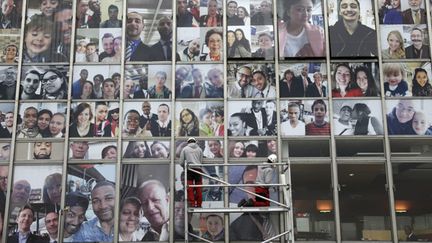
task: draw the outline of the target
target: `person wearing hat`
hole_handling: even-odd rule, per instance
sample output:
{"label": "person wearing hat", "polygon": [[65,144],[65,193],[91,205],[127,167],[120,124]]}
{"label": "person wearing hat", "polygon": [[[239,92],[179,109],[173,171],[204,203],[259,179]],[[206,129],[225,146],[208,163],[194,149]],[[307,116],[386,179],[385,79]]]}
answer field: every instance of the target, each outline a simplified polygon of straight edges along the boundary
{"label": "person wearing hat", "polygon": [[[189,170],[187,174],[187,195],[189,206],[194,207],[201,207],[202,201],[202,187],[188,187],[191,185],[202,185],[202,177],[200,174],[193,172]],[[182,150],[180,154],[180,162],[182,167],[185,168],[185,163],[195,164],[199,165],[202,164],[203,157],[203,153],[202,149],[198,145],[196,140],[194,137],[190,137],[187,141],[188,144]],[[197,171],[202,172],[201,168],[193,167],[193,169]]]}
{"label": "person wearing hat", "polygon": [[64,223],[64,242],[74,242],[73,237],[76,232],[80,229],[81,225],[86,219],[85,214],[89,204],[89,199],[83,194],[79,192],[72,192],[68,194],[67,193],[65,201],[66,207],[70,208],[66,211],[66,215]]}

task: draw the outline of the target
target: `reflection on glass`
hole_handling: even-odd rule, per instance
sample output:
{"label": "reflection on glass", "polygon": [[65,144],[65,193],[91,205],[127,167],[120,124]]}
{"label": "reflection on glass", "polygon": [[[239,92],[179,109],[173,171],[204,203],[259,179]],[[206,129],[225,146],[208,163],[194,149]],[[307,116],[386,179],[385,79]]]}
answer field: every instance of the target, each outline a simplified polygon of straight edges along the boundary
{"label": "reflection on glass", "polygon": [[339,196],[340,206],[341,226],[342,240],[370,240],[381,241],[385,240],[389,241],[391,240],[389,211],[387,193],[385,189],[386,180],[385,173],[385,169],[383,164],[377,164],[375,165],[339,165],[338,170],[339,182],[341,189]]}
{"label": "reflection on glass", "polygon": [[430,217],[430,208],[426,205],[430,205],[430,199],[421,196],[424,191],[426,186],[430,183],[430,177],[427,175],[431,168],[431,164],[417,163],[413,164],[393,164],[393,176],[396,190],[395,191],[395,207],[398,232],[398,239],[401,241],[432,241],[431,237],[426,233],[430,228],[416,220],[421,218],[427,221]]}
{"label": "reflection on glass", "polygon": [[297,188],[293,191],[294,227],[296,228],[296,232],[294,235],[296,240],[335,240],[334,206],[332,198],[330,170],[330,165],[291,165],[291,179],[293,188]]}

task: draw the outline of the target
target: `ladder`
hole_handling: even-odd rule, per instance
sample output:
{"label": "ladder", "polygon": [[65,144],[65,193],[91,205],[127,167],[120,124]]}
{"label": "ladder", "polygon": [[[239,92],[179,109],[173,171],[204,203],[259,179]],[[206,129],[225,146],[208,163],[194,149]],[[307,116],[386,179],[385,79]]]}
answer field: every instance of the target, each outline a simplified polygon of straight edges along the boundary
{"label": "ladder", "polygon": [[[279,183],[275,184],[231,184],[221,179],[213,177],[207,174],[197,170],[195,168],[199,167],[214,166],[229,166],[254,165],[258,166],[263,165],[268,165],[270,164],[258,163],[245,163],[223,164],[196,164],[186,163],[184,174],[185,213],[185,235],[184,233],[185,242],[189,242],[189,236],[202,241],[210,243],[214,242],[204,238],[189,231],[189,226],[188,215],[194,213],[272,213],[274,212],[283,213],[284,219],[282,225],[282,232],[267,239],[265,239],[260,243],[268,243],[279,238],[283,237],[283,242],[289,242],[293,240],[292,219],[290,212],[291,208],[292,210],[289,189],[290,191],[289,178],[289,163],[272,163],[272,165],[278,166],[282,166],[279,174]],[[230,207],[226,208],[199,208],[189,207],[187,193],[187,189],[193,187],[221,187],[230,188],[234,187],[241,191],[277,205],[277,207],[238,207],[234,208]],[[277,187],[282,189],[282,193],[281,202],[276,201],[247,190],[242,187],[257,187],[261,186],[272,187]],[[191,172],[198,174],[209,179],[221,183],[219,184],[187,185],[187,173]]]}

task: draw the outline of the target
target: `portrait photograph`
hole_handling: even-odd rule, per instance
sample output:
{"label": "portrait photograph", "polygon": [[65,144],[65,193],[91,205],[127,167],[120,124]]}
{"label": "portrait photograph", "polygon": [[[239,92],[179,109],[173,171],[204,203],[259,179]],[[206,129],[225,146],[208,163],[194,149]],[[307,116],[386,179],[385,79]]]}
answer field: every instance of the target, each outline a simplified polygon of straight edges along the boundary
{"label": "portrait photograph", "polygon": [[124,85],[123,92],[123,99],[149,99],[148,86],[148,69],[149,65],[145,64],[126,64],[124,70],[124,76],[123,87]]}
{"label": "portrait photograph", "polygon": [[253,59],[262,60],[269,60],[269,61],[274,59],[274,35],[273,26],[257,26],[256,28],[252,28],[251,31],[251,45],[252,57]]}
{"label": "portrait photograph", "polygon": [[222,5],[222,1],[220,0],[207,0],[203,1],[200,1],[200,9],[199,7],[200,12],[199,25],[201,27],[222,27],[223,18],[222,14],[223,12]]}
{"label": "portrait photograph", "polygon": [[142,101],[144,102],[127,102],[123,103],[123,113],[122,117],[123,121],[123,127],[121,132],[123,138],[134,138],[157,137],[170,137],[172,129],[172,115],[171,102]]}
{"label": "portrait photograph", "polygon": [[143,140],[139,141],[123,141],[123,159],[162,159],[165,161],[170,158],[170,141],[164,140]]}
{"label": "portrait photograph", "polygon": [[[74,138],[85,137],[103,137],[107,138],[116,137],[119,133],[119,125],[118,121],[119,117],[118,113],[119,106],[118,102],[109,102],[99,101],[97,102],[85,102],[77,103],[75,102],[71,104],[71,117],[69,129],[69,136]],[[114,115],[116,111],[117,115]]]}
{"label": "portrait photograph", "polygon": [[[372,57],[378,55],[377,44],[377,38],[374,14],[374,1],[366,0],[367,1],[347,0],[330,0],[326,3],[328,4],[329,26],[330,48],[331,56],[343,58],[352,57]],[[350,25],[350,30],[345,27]]]}
{"label": "portrait photograph", "polygon": [[[121,177],[121,190],[119,228],[119,241],[168,241],[169,237],[169,231],[168,222],[170,218],[170,198],[169,194],[171,189],[169,185],[169,164],[147,165],[130,164],[122,166]],[[130,222],[128,214],[131,210],[135,216],[135,220]]]}
{"label": "portrait photograph", "polygon": [[176,0],[177,6],[177,31],[180,32],[179,29],[181,27],[188,27],[190,31],[191,30],[193,29],[189,27],[199,27],[200,25],[200,0]]}
{"label": "portrait photograph", "polygon": [[175,119],[176,125],[175,133],[177,137],[188,137],[192,136],[209,137],[218,137],[224,135],[224,117],[223,102],[217,101],[209,101],[205,102],[176,102],[176,110],[174,115]]}
{"label": "portrait photograph", "polygon": [[222,98],[224,97],[224,82],[223,78],[224,74],[224,69],[222,64],[192,64],[190,65],[177,65],[176,67],[175,88],[176,86],[176,98]]}
{"label": "portrait photograph", "polygon": [[3,1],[1,7],[3,11],[2,10],[1,16],[2,14],[2,19],[0,22],[0,34],[4,34],[7,35],[11,34],[18,35],[20,31],[22,18],[23,2],[22,0],[11,0],[7,1]]}
{"label": "portrait photograph", "polygon": [[0,162],[9,163],[10,157],[11,148],[10,141],[5,140],[1,140],[0,143]]}
{"label": "portrait photograph", "polygon": [[76,40],[75,62],[78,63],[88,62],[93,63],[115,63],[120,64],[121,60],[122,50],[123,47],[122,42],[122,32],[121,28],[101,28],[99,29],[77,29]]}
{"label": "portrait photograph", "polygon": [[383,59],[419,59],[430,58],[429,47],[429,39],[427,33],[427,27],[424,23],[420,25],[381,25],[381,39],[382,55]]}
{"label": "portrait photograph", "polygon": [[41,162],[39,163],[48,162],[62,162],[64,156],[63,151],[64,153],[64,142],[61,142],[53,140],[43,139],[45,140],[37,140],[33,142],[25,143],[24,142],[16,143],[15,156],[15,161],[22,161]]}
{"label": "portrait photograph", "polygon": [[[172,19],[172,1],[166,0],[150,0],[145,2],[138,0],[127,0],[126,33],[126,38],[128,41],[125,46],[125,61],[171,61],[173,53],[172,50],[172,32],[173,28]],[[175,60],[180,61],[180,56],[176,54]]]}
{"label": "portrait photograph", "polygon": [[[213,61],[222,62],[224,57],[223,40],[223,32],[222,27],[201,27],[200,30],[201,52],[199,60],[202,61]],[[214,1],[216,0],[211,0]]]}
{"label": "portrait photograph", "polygon": [[250,4],[249,8],[250,12],[249,11],[250,17],[250,23],[252,26],[267,25],[273,25],[273,4],[275,4],[273,0],[253,0],[245,1],[238,1],[240,2],[249,2]]}
{"label": "portrait photograph", "polygon": [[14,117],[15,119],[14,110],[15,104],[13,103],[0,103],[0,138],[12,138]]}
{"label": "portrait photograph", "polygon": [[[426,24],[426,17],[425,4],[423,0],[413,1],[391,1],[387,0],[385,1],[380,1],[378,6],[379,10],[380,24],[390,25],[401,24]],[[418,10],[418,13],[412,13]]]}
{"label": "portrait photograph", "polygon": [[321,0],[314,1],[310,0],[303,1],[299,0],[288,1],[278,0],[277,2],[277,6],[279,38],[279,55],[281,59],[288,58],[321,58],[325,57],[326,50],[324,30],[323,1]]}
{"label": "portrait photograph", "polygon": [[114,242],[113,234],[105,234],[101,232],[97,225],[106,224],[113,228],[116,221],[114,217],[116,200],[115,185],[116,168],[115,164],[76,164],[72,165],[68,165],[67,172],[67,183],[65,199],[65,206],[69,207],[69,210],[65,216],[64,224],[63,239],[66,242]]}
{"label": "portrait photograph", "polygon": [[358,135],[384,135],[383,128],[381,104],[379,100],[333,100],[333,125],[334,123],[333,131],[336,136],[341,135],[349,136]]}
{"label": "portrait photograph", "polygon": [[172,81],[171,72],[171,65],[148,65],[148,88],[147,92],[148,94],[148,98],[155,99],[170,99],[172,96],[171,86]]}
{"label": "portrait photograph", "polygon": [[251,8],[254,10],[253,6],[250,4],[250,0],[234,0],[230,1],[226,1],[227,16],[227,25],[230,26],[246,26],[250,27],[251,23],[251,13],[252,15]]}
{"label": "portrait photograph", "polygon": [[[19,230],[29,227],[34,223],[34,230],[32,230],[32,238],[41,240],[45,238],[41,237],[46,230],[42,227],[40,223],[44,222],[46,217],[54,212],[56,217],[59,218],[57,213],[60,208],[60,202],[62,194],[62,190],[61,186],[63,178],[62,173],[62,169],[60,165],[16,165],[13,170],[13,177],[9,211],[8,241],[13,241],[13,239],[18,237]],[[33,217],[26,221],[17,220],[23,217],[22,214],[31,214]],[[38,176],[33,175],[36,170]]]}
{"label": "portrait photograph", "polygon": [[[203,152],[203,159],[205,160],[220,161],[224,158],[223,154],[224,146],[223,140],[214,140],[216,139],[210,140],[204,140],[198,139],[196,144],[200,147]],[[187,146],[187,139],[177,139],[175,143],[175,151],[176,159],[180,158],[181,151]]]}
{"label": "portrait photograph", "polygon": [[99,160],[104,160],[117,161],[117,142],[88,141],[78,140],[69,141],[69,159]]}
{"label": "portrait photograph", "polygon": [[228,98],[234,99],[239,98],[276,98],[276,93],[275,68],[273,64],[257,64],[235,63],[228,63],[227,68]]}
{"label": "portrait photograph", "polygon": [[290,100],[281,102],[281,119],[280,130],[282,136],[329,136],[330,134],[330,127],[328,109],[328,100],[317,99],[319,100]]}
{"label": "portrait photograph", "polygon": [[15,98],[16,89],[17,77],[17,66],[0,66],[0,79],[3,80],[0,84],[0,100],[14,100]]}
{"label": "portrait photograph", "polygon": [[277,109],[275,100],[252,100],[250,101],[229,101],[228,104],[229,125],[228,130],[228,136],[277,136]]}
{"label": "portrait photograph", "polygon": [[424,100],[400,99],[393,99],[391,100],[386,100],[386,105],[387,109],[386,114],[388,134],[391,135],[399,135],[422,136],[428,136],[432,135],[431,120],[431,113],[429,108],[432,104],[432,101],[428,100]]}
{"label": "portrait photograph", "polygon": [[279,75],[279,94],[281,98],[292,97],[328,97],[328,77],[325,63],[316,62],[314,63],[300,63],[280,64],[279,67],[280,72]]}
{"label": "portrait photograph", "polygon": [[66,100],[68,97],[68,90],[69,68],[68,66],[23,66],[21,73],[20,100]]}
{"label": "portrait photograph", "polygon": [[120,65],[76,65],[73,70],[72,99],[118,99],[120,94],[120,90],[121,74]]}
{"label": "portrait photograph", "polygon": [[51,124],[51,120],[56,121],[63,122],[62,117],[66,115],[67,111],[67,103],[21,103],[19,109],[17,128],[17,138],[22,139],[32,138],[55,137],[63,137],[64,130],[60,129],[62,124],[60,124],[60,127],[55,130],[53,126],[57,124]]}
{"label": "portrait photograph", "polygon": [[[370,97],[376,97],[380,96],[380,85],[379,70],[378,63],[374,62],[365,62],[361,63],[331,63],[331,71],[332,89],[331,93],[333,98],[363,97],[365,96]],[[384,76],[386,76],[386,72],[384,70]]]}
{"label": "portrait photograph", "polygon": [[239,160],[246,159],[249,161],[259,157],[261,162],[262,157],[266,157],[271,154],[277,153],[277,140],[235,140],[233,141],[229,141],[228,146],[229,159],[234,160]]}
{"label": "portrait photograph", "polygon": [[387,97],[406,97],[413,96],[409,86],[408,79],[408,71],[411,75],[412,73],[411,71],[405,63],[401,63],[397,62],[393,63],[383,63],[382,67],[384,87],[384,95]]}
{"label": "portrait photograph", "polygon": [[432,78],[431,63],[429,62],[410,62],[406,64],[408,69],[407,72],[407,81],[411,91],[413,97],[414,96],[423,97],[427,97],[432,96],[432,92],[431,79]]}
{"label": "portrait photograph", "polygon": [[3,63],[13,65],[17,65],[18,63],[19,54],[20,36],[18,35],[2,34],[3,30],[0,29],[0,63]]}
{"label": "portrait photograph", "polygon": [[250,26],[228,26],[227,33],[227,57],[230,59],[236,59],[249,58],[252,56],[251,47],[251,34],[252,30]]}
{"label": "portrait photograph", "polygon": [[[195,28],[177,27],[177,51],[180,57],[180,61],[189,62],[196,61],[200,61],[201,49],[200,28]],[[185,0],[177,0],[180,1],[187,1]]]}

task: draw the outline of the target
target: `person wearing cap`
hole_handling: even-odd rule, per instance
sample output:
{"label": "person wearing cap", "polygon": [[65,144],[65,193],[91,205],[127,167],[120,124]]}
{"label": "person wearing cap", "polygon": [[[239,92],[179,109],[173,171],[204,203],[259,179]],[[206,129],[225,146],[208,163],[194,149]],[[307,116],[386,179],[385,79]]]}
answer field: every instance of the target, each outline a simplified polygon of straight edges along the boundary
{"label": "person wearing cap", "polygon": [[[182,150],[180,154],[180,162],[182,167],[185,168],[185,163],[200,165],[202,164],[203,157],[203,153],[202,149],[198,145],[196,139],[193,137],[191,137],[187,140],[188,144]],[[194,207],[201,207],[202,201],[202,187],[190,187],[190,185],[202,185],[202,176],[199,174],[188,170],[187,177],[187,195],[189,206]],[[199,172],[202,172],[201,168],[197,167],[193,167],[193,169]]]}
{"label": "person wearing cap", "polygon": [[[261,184],[261,186],[255,186],[255,193],[261,196],[266,198],[270,198],[269,187],[267,186],[263,186],[263,184],[269,184],[273,181],[274,165],[271,164],[277,162],[277,157],[274,153],[268,156],[266,163],[263,165],[258,166],[257,176],[255,182],[257,184]],[[238,206],[252,206],[257,207],[261,206],[270,207],[270,201],[259,197],[255,197],[255,201],[252,197],[247,200],[243,199],[239,202]]]}
{"label": "person wearing cap", "polygon": [[64,225],[64,242],[74,242],[73,237],[76,232],[78,232],[82,224],[86,219],[85,213],[88,207],[89,203],[89,199],[83,194],[79,192],[72,192],[68,194],[67,193],[65,201],[66,207],[70,208],[66,211],[66,215]]}

